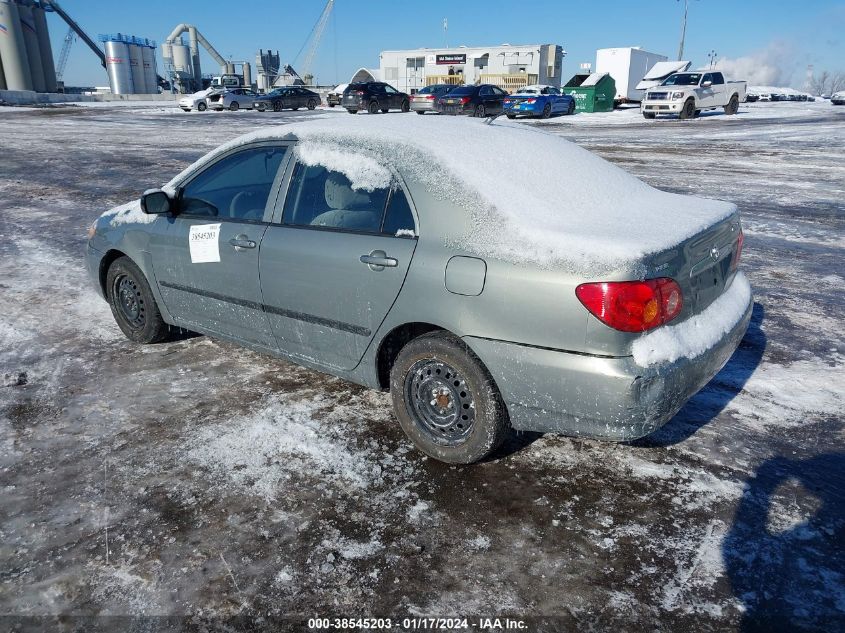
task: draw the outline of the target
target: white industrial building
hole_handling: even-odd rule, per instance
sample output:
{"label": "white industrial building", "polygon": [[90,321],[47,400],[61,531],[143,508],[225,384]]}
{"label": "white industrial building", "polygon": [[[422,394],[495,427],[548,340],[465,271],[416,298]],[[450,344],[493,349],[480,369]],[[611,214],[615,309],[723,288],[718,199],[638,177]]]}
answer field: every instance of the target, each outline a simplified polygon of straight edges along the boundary
{"label": "white industrial building", "polygon": [[523,86],[540,83],[560,86],[562,61],[566,53],[561,46],[553,44],[515,45],[504,44],[499,46],[489,47],[424,48],[408,50],[380,52],[379,78],[404,92],[413,93],[426,86],[440,83],[463,84],[490,83],[511,92]]}

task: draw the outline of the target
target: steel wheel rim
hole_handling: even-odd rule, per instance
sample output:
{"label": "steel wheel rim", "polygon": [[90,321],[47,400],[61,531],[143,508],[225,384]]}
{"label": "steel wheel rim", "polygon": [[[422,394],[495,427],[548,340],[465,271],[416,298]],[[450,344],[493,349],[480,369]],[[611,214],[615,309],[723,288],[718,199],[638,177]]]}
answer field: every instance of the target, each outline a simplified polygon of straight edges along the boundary
{"label": "steel wheel rim", "polygon": [[143,299],[139,285],[133,279],[127,275],[121,275],[115,278],[112,295],[119,313],[126,323],[136,329],[142,329],[145,324],[145,308]]}
{"label": "steel wheel rim", "polygon": [[475,420],[475,405],[473,395],[463,376],[449,364],[435,359],[425,359],[414,363],[406,375],[404,389],[405,402],[408,413],[421,431],[436,443],[445,446],[456,446],[462,444],[472,432]]}

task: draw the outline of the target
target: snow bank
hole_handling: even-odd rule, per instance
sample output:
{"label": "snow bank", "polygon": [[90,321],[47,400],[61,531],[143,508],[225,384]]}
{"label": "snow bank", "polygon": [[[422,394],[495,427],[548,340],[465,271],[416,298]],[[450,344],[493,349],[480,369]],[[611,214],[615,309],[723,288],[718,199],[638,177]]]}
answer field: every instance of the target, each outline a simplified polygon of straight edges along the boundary
{"label": "snow bank", "polygon": [[644,367],[662,362],[672,362],[680,358],[695,358],[718,343],[724,335],[732,329],[744,315],[752,298],[751,287],[744,273],[738,272],[728,290],[700,314],[693,316],[677,325],[662,327],[636,340],[633,344],[633,356],[636,363]]}
{"label": "snow bank", "polygon": [[[306,159],[353,174],[361,186],[370,186],[385,174],[361,163],[362,155],[397,169],[406,179],[418,181],[438,199],[448,200],[470,212],[472,230],[465,235],[449,235],[455,245],[482,256],[579,270],[618,269],[648,254],[670,248],[736,211],[733,204],[661,192],[587,151],[550,133],[503,119],[489,125],[478,119],[393,116],[329,117],[258,131],[225,144],[213,154],[262,138],[300,138],[299,154]],[[166,185],[172,188],[183,174]]]}

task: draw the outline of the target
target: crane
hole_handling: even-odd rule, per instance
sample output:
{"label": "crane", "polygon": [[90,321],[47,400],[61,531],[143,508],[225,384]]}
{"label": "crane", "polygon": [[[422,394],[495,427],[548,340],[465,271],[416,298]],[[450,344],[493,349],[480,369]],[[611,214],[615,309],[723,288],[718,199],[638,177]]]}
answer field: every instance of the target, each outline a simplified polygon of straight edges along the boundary
{"label": "crane", "polygon": [[325,28],[329,20],[334,4],[334,0],[328,0],[321,14],[303,46],[300,50],[300,54],[307,44],[308,46],[302,68],[301,76],[306,79],[311,73],[311,66],[323,34]]}
{"label": "crane", "polygon": [[56,68],[56,77],[57,81],[61,81],[66,67],[72,45],[76,38],[75,30],[70,26],[64,39],[64,43],[62,48],[60,54]]}

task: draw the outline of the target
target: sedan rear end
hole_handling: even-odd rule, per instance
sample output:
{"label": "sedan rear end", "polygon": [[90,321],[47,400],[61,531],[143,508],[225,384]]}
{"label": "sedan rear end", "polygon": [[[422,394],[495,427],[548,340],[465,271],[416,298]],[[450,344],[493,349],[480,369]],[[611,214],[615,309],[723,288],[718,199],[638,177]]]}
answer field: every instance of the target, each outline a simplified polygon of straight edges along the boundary
{"label": "sedan rear end", "polygon": [[439,113],[455,115],[466,114],[470,115],[474,113],[475,107],[475,97],[477,93],[477,87],[459,86],[444,96],[436,100],[434,109]]}
{"label": "sedan rear end", "polygon": [[434,112],[437,100],[456,88],[454,85],[441,84],[439,85],[427,86],[416,93],[410,96],[410,109],[420,114],[428,112]]}

